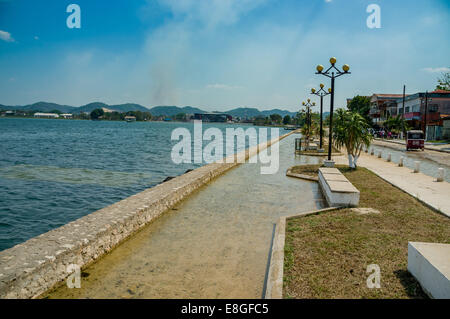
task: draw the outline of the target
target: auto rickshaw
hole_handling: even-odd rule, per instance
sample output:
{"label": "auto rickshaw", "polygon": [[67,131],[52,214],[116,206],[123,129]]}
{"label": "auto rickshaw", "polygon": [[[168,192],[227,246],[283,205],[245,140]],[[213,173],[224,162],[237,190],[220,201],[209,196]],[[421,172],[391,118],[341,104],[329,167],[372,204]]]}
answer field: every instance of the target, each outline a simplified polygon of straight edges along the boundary
{"label": "auto rickshaw", "polygon": [[407,131],[406,148],[407,151],[414,149],[420,149],[424,152],[424,135],[423,131],[419,130],[410,130],[412,131]]}

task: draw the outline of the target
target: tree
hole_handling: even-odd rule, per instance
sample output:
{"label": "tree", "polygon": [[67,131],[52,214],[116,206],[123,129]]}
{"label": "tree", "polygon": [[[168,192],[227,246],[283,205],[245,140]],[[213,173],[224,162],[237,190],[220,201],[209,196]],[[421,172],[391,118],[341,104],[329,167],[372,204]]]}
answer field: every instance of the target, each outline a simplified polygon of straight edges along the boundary
{"label": "tree", "polygon": [[345,147],[347,151],[349,164],[349,168],[357,168],[357,161],[360,155],[363,146],[369,147],[373,136],[368,131],[369,126],[363,116],[356,112],[352,112],[342,109],[338,109],[335,115],[335,119],[333,125],[333,140],[336,147],[339,148]]}
{"label": "tree", "polygon": [[356,95],[358,96],[353,97],[347,106],[349,111],[359,113],[367,122],[370,126],[372,124],[372,120],[369,113],[370,113],[370,97],[366,96],[362,96]]}
{"label": "tree", "polygon": [[186,114],[184,113],[179,113],[175,115],[175,120],[178,121],[186,121]]}
{"label": "tree", "polygon": [[283,119],[283,124],[285,125],[289,125],[291,123],[291,119],[290,115],[286,115]]}
{"label": "tree", "polygon": [[409,126],[406,121],[402,116],[403,115],[398,115],[395,117],[388,116],[387,120],[385,121],[384,126],[389,130],[393,132],[398,133],[403,132],[405,135],[409,127]]}
{"label": "tree", "polygon": [[443,73],[441,78],[438,78],[438,84],[436,87],[436,89],[441,90],[450,91],[450,72],[445,72],[447,73]]}
{"label": "tree", "polygon": [[254,118],[253,123],[255,125],[261,126],[265,124],[265,117],[261,116],[258,116]]}
{"label": "tree", "polygon": [[270,117],[271,121],[276,124],[278,124],[282,122],[282,118],[281,115],[274,113],[276,114],[271,114]]}
{"label": "tree", "polygon": [[94,109],[90,114],[91,119],[94,120],[98,120],[102,115],[103,117],[104,113],[103,109],[99,108],[98,109]]}
{"label": "tree", "polygon": [[303,111],[299,111],[293,119],[296,125],[301,127],[302,126],[303,126],[306,121],[306,113]]}

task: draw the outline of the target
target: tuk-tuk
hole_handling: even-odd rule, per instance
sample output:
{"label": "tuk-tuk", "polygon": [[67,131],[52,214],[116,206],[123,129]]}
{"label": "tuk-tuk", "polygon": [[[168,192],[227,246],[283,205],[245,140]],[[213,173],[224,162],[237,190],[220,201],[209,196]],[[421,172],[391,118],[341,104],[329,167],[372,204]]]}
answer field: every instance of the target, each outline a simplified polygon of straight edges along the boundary
{"label": "tuk-tuk", "polygon": [[406,150],[408,151],[412,149],[420,149],[424,152],[424,135],[423,131],[419,130],[412,130],[407,132],[406,146]]}

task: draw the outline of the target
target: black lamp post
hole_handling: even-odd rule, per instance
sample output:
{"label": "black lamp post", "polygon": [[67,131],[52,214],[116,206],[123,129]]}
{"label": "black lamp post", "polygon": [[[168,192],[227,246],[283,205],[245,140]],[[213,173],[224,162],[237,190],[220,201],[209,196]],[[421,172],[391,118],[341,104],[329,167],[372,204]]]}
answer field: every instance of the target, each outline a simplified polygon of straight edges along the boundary
{"label": "black lamp post", "polygon": [[320,144],[319,148],[322,149],[323,147],[323,101],[323,97],[331,93],[331,88],[328,89],[328,92],[327,92],[322,88],[324,88],[324,84],[320,84],[320,88],[317,92],[314,88],[311,89],[311,93],[320,97]]}
{"label": "black lamp post", "polygon": [[322,65],[318,65],[316,68],[317,71],[316,74],[320,74],[331,78],[331,88],[330,111],[330,117],[329,134],[328,157],[328,161],[331,161],[332,143],[332,124],[334,105],[334,95],[335,87],[334,89],[335,82],[335,78],[345,74],[350,74],[349,69],[350,69],[349,65],[345,64],[342,66],[343,71],[342,71],[335,67],[336,62],[336,58],[332,57],[330,60],[331,65],[324,73],[323,71],[324,67]]}
{"label": "black lamp post", "polygon": [[302,105],[306,107],[306,123],[308,127],[308,137],[307,135],[308,140],[307,142],[309,146],[309,140],[311,132],[311,107],[315,106],[315,102],[313,102],[311,103],[310,99],[307,99],[307,102],[302,102]]}
{"label": "black lamp post", "polygon": [[308,126],[308,127],[310,131],[311,125],[311,107],[315,106],[315,102],[313,102],[311,103],[310,99],[307,99],[307,102],[302,102],[302,105],[306,107],[306,122]]}

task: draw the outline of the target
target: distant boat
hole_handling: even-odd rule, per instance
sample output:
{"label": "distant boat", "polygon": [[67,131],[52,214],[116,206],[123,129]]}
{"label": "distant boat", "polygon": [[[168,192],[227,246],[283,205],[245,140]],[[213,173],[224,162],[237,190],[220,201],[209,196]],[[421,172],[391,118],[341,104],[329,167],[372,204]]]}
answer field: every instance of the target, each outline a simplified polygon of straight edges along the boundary
{"label": "distant boat", "polygon": [[125,116],[124,120],[127,122],[134,122],[136,121],[136,117],[134,116]]}
{"label": "distant boat", "polygon": [[284,128],[284,130],[294,130],[297,128],[295,126],[291,125],[286,125]]}

